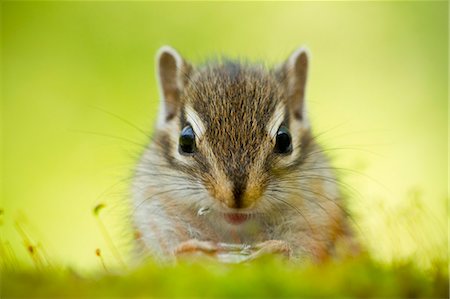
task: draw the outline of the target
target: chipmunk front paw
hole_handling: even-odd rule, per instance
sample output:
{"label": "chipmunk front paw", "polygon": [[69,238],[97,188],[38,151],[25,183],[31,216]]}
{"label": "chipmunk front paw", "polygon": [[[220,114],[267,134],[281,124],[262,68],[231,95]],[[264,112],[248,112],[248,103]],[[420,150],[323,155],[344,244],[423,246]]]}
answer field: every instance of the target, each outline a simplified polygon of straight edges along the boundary
{"label": "chipmunk front paw", "polygon": [[272,254],[276,255],[280,255],[284,257],[289,259],[290,258],[292,254],[292,250],[290,246],[286,241],[278,240],[267,240],[269,241],[262,242],[255,245],[254,248],[257,250],[251,254],[249,259],[252,260],[268,255]]}
{"label": "chipmunk front paw", "polygon": [[174,255],[178,258],[191,257],[213,257],[216,252],[217,252],[219,248],[215,242],[207,241],[202,241],[195,239],[191,239],[181,243],[176,247],[174,251]]}

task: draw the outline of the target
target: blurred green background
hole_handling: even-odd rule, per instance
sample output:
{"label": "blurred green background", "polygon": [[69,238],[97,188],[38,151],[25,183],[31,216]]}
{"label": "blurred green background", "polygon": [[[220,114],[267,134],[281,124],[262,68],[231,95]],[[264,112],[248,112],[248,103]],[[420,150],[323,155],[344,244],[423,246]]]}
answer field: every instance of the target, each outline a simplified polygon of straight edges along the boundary
{"label": "blurred green background", "polygon": [[161,45],[170,44],[186,58],[195,63],[218,53],[236,57],[246,57],[272,65],[281,62],[298,46],[306,45],[312,53],[308,97],[310,114],[316,133],[326,132],[320,139],[327,146],[342,179],[353,190],[348,200],[356,222],[358,234],[376,258],[385,261],[412,258],[426,268],[435,258],[446,259],[448,250],[447,207],[447,166],[448,2],[385,2],[217,3],[195,2],[164,3],[154,2],[18,2],[1,2],[1,64],[2,100],[1,175],[2,241],[23,263],[31,263],[14,222],[26,230],[35,245],[44,247],[53,262],[81,269],[92,269],[100,265],[94,249],[102,248],[106,264],[115,263],[91,211],[98,202],[106,205],[101,218],[124,258],[131,244],[127,226],[128,183],[135,160],[148,138],[112,113],[150,132],[157,115],[158,94],[154,73],[154,54]]}

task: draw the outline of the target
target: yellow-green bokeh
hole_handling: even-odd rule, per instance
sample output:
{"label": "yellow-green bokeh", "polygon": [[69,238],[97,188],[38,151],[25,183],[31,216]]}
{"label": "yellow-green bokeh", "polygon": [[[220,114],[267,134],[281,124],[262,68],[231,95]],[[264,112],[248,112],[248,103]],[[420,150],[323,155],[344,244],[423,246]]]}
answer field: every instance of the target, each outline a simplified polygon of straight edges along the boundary
{"label": "yellow-green bokeh", "polygon": [[116,114],[149,132],[156,118],[158,97],[154,73],[154,54],[161,45],[169,44],[176,48],[190,61],[197,62],[218,53],[274,63],[282,62],[297,46],[306,45],[312,54],[308,93],[309,109],[315,132],[327,131],[322,140],[329,148],[340,148],[329,152],[336,166],[352,170],[341,172],[342,180],[358,191],[349,200],[359,227],[358,231],[376,257],[386,259],[414,256],[424,263],[437,256],[447,256],[447,130],[448,2],[385,2],[217,3],[195,2],[166,3],[150,2],[17,2],[1,2],[2,148],[2,207],[4,212],[1,242],[9,242],[19,258],[28,259],[13,223],[15,219],[27,227],[35,241],[40,241],[55,261],[81,268],[98,267],[95,248],[103,248],[108,262],[113,262],[91,211],[97,202],[106,202],[104,221],[124,254],[128,240],[121,237],[126,231],[125,226],[128,178],[140,147],[123,139],[145,145],[147,138],[134,128],[100,109]]}

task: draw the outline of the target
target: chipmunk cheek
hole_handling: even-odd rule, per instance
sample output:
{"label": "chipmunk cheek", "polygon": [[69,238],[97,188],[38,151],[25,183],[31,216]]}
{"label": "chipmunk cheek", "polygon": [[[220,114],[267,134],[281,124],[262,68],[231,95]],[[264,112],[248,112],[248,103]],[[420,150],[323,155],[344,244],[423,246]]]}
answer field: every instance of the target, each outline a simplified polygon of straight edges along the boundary
{"label": "chipmunk cheek", "polygon": [[221,184],[216,184],[212,185],[212,188],[209,188],[210,192],[210,194],[213,198],[215,200],[219,201],[222,205],[230,208],[234,208],[234,202],[233,198],[234,198],[232,186],[224,182]]}
{"label": "chipmunk cheek", "polygon": [[212,200],[219,204],[223,206],[230,207],[234,205],[232,200],[233,196],[232,191],[232,185],[229,181],[223,174],[219,174],[215,173],[205,178],[204,183],[205,188],[208,192]]}
{"label": "chipmunk cheek", "polygon": [[254,206],[261,198],[264,192],[263,188],[260,187],[262,186],[254,186],[256,187],[251,187],[247,188],[243,202],[243,205],[248,208],[254,207]]}

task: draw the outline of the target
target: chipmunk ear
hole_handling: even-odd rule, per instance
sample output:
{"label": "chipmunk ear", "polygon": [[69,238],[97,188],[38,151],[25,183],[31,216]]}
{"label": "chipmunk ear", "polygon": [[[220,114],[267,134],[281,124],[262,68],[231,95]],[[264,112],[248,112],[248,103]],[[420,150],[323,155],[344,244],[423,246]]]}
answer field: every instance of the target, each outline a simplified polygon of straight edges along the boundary
{"label": "chipmunk ear", "polygon": [[283,67],[283,74],[282,78],[285,83],[287,93],[289,109],[297,120],[302,121],[306,121],[305,96],[308,66],[308,50],[305,48],[299,48],[287,60]]}
{"label": "chipmunk ear", "polygon": [[176,50],[168,46],[164,46],[159,49],[157,56],[157,75],[160,93],[160,106],[159,119],[158,123],[161,125],[175,117],[180,105],[180,94],[185,84],[190,71],[190,67],[183,59]]}

